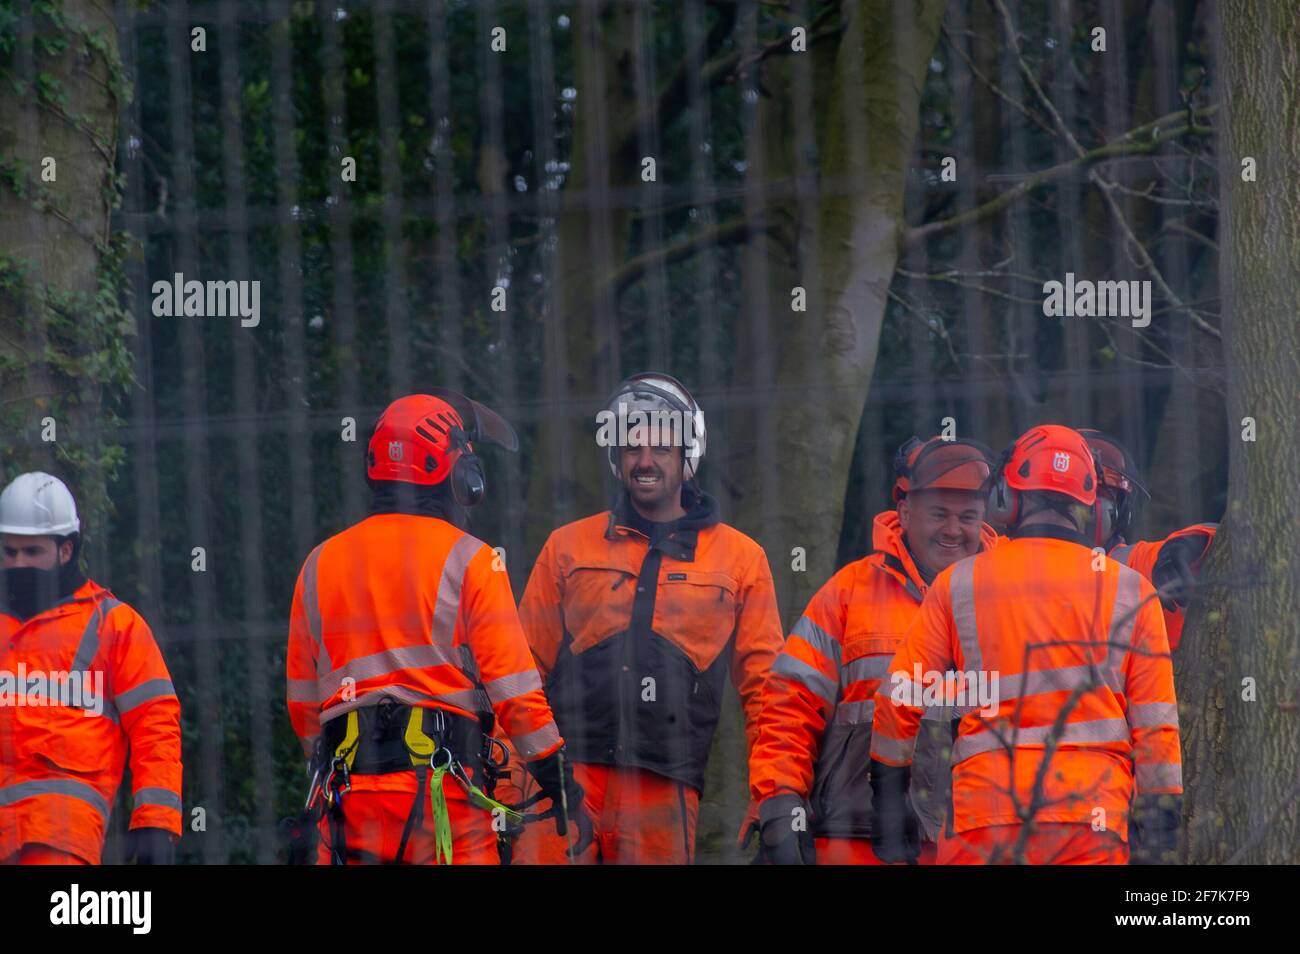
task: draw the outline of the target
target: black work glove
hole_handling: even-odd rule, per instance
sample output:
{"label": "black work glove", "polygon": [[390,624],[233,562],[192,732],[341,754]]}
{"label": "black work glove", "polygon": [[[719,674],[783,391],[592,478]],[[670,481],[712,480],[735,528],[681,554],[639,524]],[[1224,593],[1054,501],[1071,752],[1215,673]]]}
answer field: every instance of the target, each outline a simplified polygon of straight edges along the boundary
{"label": "black work glove", "polygon": [[157,828],[143,827],[130,830],[127,837],[127,856],[139,865],[171,865],[175,863],[175,850],[176,836],[169,831]]}
{"label": "black work glove", "polygon": [[920,825],[910,803],[910,766],[890,766],[873,759],[870,764],[870,779],[873,794],[872,798],[871,841],[874,853],[882,862],[915,864],[920,854]]}
{"label": "black work glove", "polygon": [[[548,813],[554,816],[557,835],[567,839],[566,808],[567,820],[575,825],[578,831],[577,841],[572,847],[572,853],[575,857],[585,851],[592,843],[594,834],[591,821],[584,809],[584,790],[574,777],[572,764],[565,755],[565,751],[563,747],[546,758],[524,764],[538,784],[542,794],[551,800],[552,807]],[[562,792],[565,802],[561,802]]]}
{"label": "black work glove", "polygon": [[1141,795],[1135,799],[1130,819],[1129,834],[1131,864],[1177,864],[1181,823],[1181,795]]}
{"label": "black work glove", "polygon": [[1212,539],[1209,533],[1197,532],[1173,538],[1162,545],[1152,572],[1152,581],[1159,592],[1163,607],[1170,612],[1185,608],[1200,572],[1192,569],[1204,555]]}
{"label": "black work glove", "polygon": [[310,865],[316,862],[317,843],[319,838],[318,818],[314,812],[305,811],[297,816],[282,819],[278,825],[280,836],[288,845],[287,865]]}
{"label": "black work glove", "polygon": [[769,864],[786,865],[812,865],[816,863],[815,842],[809,827],[809,811],[803,799],[796,794],[783,794],[766,798],[759,807],[760,854]]}

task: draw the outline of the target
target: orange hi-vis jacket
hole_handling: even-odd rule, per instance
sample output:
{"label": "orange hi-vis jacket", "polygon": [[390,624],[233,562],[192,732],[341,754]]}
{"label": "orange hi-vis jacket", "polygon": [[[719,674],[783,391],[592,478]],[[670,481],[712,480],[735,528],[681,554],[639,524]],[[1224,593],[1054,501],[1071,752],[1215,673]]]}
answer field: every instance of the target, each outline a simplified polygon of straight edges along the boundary
{"label": "orange hi-vis jacket", "polygon": [[43,844],[99,864],[108,819],[129,757],[133,792],[132,829],[149,827],[181,834],[182,784],[180,705],[161,654],[148,625],[135,610],[92,581],[87,581],[65,600],[22,622],[0,609],[0,858],[8,858],[27,844]]}
{"label": "orange hi-vis jacket", "polygon": [[519,610],[538,666],[547,677],[547,692],[574,761],[642,768],[701,790],[711,741],[718,722],[728,668],[744,707],[748,741],[753,744],[763,681],[783,642],[774,587],[765,553],[754,540],[718,520],[715,502],[701,494],[669,535],[654,545],[623,507],[574,522],[554,531],[537,559]]}
{"label": "orange hi-vis jacket", "polygon": [[[890,765],[908,765],[921,718],[916,677],[954,669],[967,675],[970,690],[982,679],[997,711],[987,711],[969,695],[952,753],[953,827],[959,833],[987,826],[1024,823],[1010,792],[1036,821],[1094,824],[1103,816],[1106,829],[1127,838],[1127,812],[1135,794],[1176,794],[1182,791],[1178,720],[1171,661],[1159,604],[1152,585],[1134,570],[1093,553],[1081,536],[1040,524],[1019,532],[992,550],[960,561],[939,574],[877,695],[871,757]],[[1036,791],[1035,786],[1049,741],[1057,747]],[[1064,726],[1058,734],[1052,728],[1064,709]]]}
{"label": "orange hi-vis jacket", "polygon": [[[756,803],[780,793],[794,793],[809,801],[813,833],[821,837],[870,838],[871,792],[867,771],[876,693],[894,655],[920,607],[927,587],[907,548],[896,510],[879,513],[873,522],[873,553],[843,567],[817,592],[788,637],[765,686],[757,740],[750,757],[750,791]],[[919,741],[913,771],[913,800],[924,822],[928,840],[936,840],[947,806],[939,774],[947,769],[942,750],[951,746],[951,710],[926,709],[927,730]],[[994,547],[998,538],[991,526],[981,526],[982,548]]]}
{"label": "orange hi-vis jacket", "polygon": [[562,743],[522,630],[504,565],[489,546],[438,517],[395,513],[374,514],[320,544],[310,553],[300,573],[292,602],[287,664],[288,704],[292,725],[309,758],[322,723],[387,697],[409,705],[443,709],[476,719],[491,713],[523,759],[530,761],[552,754]]}
{"label": "orange hi-vis jacket", "polygon": [[[1202,523],[1173,532],[1163,540],[1153,542],[1139,541],[1132,544],[1122,544],[1113,548],[1109,555],[1112,559],[1129,566],[1141,573],[1148,580],[1152,580],[1154,568],[1164,544],[1176,538],[1196,534],[1207,534],[1212,542],[1217,530],[1217,523]],[[1175,607],[1174,611],[1164,610],[1164,618],[1171,651],[1176,650],[1181,640],[1181,634],[1186,614],[1181,608]]]}

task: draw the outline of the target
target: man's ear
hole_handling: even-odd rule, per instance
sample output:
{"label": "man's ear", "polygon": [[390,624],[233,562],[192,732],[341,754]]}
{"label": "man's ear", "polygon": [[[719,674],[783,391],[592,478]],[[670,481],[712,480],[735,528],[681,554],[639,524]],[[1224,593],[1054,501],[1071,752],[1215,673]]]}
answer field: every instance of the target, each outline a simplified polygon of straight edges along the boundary
{"label": "man's ear", "polygon": [[61,566],[69,563],[72,558],[75,547],[73,540],[62,540],[58,546],[58,551],[59,563]]}
{"label": "man's ear", "polygon": [[910,502],[906,496],[898,502],[897,507],[901,529],[906,533],[908,529],[911,515],[910,510]]}

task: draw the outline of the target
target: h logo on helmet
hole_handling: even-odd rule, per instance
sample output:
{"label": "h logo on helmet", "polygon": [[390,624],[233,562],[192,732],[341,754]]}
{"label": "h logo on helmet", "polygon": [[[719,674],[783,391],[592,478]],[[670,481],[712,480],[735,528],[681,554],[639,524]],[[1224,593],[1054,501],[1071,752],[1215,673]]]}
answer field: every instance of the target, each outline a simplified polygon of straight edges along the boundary
{"label": "h logo on helmet", "polygon": [[402,441],[390,441],[388,444],[388,456],[390,461],[399,462],[403,460],[404,454],[404,447]]}
{"label": "h logo on helmet", "polygon": [[1052,464],[1054,470],[1061,473],[1068,473],[1070,464],[1070,456],[1068,452],[1060,451],[1054,452]]}

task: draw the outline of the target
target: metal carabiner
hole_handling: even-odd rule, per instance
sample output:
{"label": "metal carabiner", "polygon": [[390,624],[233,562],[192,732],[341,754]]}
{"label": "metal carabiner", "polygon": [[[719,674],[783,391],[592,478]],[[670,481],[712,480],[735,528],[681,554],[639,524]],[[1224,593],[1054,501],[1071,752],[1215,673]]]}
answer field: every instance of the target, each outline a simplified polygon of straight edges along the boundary
{"label": "metal carabiner", "polygon": [[[326,786],[330,794],[328,799],[332,805],[339,798],[350,791],[350,771],[344,757],[336,757],[332,760],[330,773],[326,782]],[[336,780],[341,776],[342,780],[341,784]]]}
{"label": "metal carabiner", "polygon": [[453,764],[453,760],[450,750],[444,746],[440,746],[430,755],[430,768],[436,772],[439,768],[435,761],[438,759],[440,752],[445,758],[445,763],[440,767],[444,770],[450,769]]}
{"label": "metal carabiner", "polygon": [[[501,739],[489,735],[484,737],[485,743],[485,760],[492,769],[499,772],[509,766],[509,750]],[[492,756],[494,751],[499,749],[501,756],[500,761],[494,760]]]}
{"label": "metal carabiner", "polygon": [[313,775],[309,788],[306,801],[304,804],[304,811],[311,810],[321,792],[321,778],[322,766],[318,765]]}

